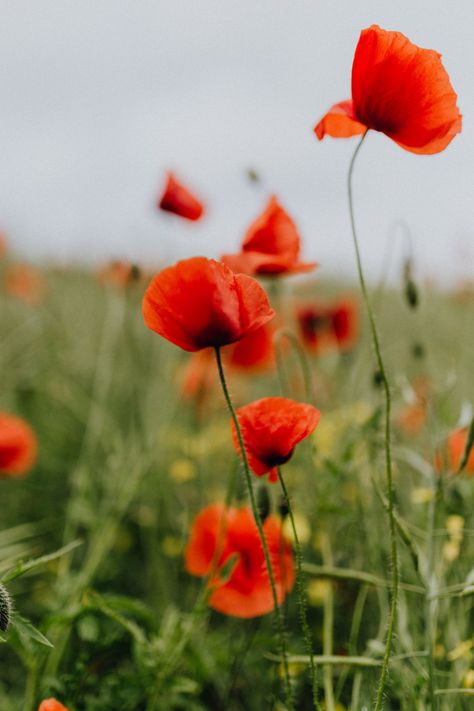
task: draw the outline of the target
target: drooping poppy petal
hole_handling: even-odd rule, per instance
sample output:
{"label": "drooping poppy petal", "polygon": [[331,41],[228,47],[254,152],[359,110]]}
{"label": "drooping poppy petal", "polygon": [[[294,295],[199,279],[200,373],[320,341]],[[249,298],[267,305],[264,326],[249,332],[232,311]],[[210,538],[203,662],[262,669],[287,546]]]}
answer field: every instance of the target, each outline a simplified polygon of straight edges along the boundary
{"label": "drooping poppy petal", "polygon": [[[210,607],[224,614],[244,618],[250,618],[270,613],[273,609],[273,599],[261,543],[251,510],[247,507],[226,509],[222,504],[211,504],[199,513],[193,523],[188,544],[185,553],[185,567],[191,574],[203,577],[210,574],[214,564],[215,574],[210,582],[212,590],[209,600]],[[276,588],[278,603],[282,603],[286,595],[293,587],[295,576],[291,547],[283,536],[281,521],[271,514],[262,525],[269,552]],[[235,562],[226,581],[219,578],[219,572],[233,556]]]}
{"label": "drooping poppy petal", "polygon": [[264,210],[249,227],[243,241],[241,253],[223,256],[221,260],[235,270],[239,270],[249,274],[276,275],[311,271],[317,264],[300,262],[301,241],[299,233],[293,220],[280,204],[276,196],[272,196]]}
{"label": "drooping poppy petal", "polygon": [[163,270],[154,277],[146,291],[143,302],[143,314],[146,325],[152,330],[187,351],[196,351],[208,347],[220,347],[237,341],[257,329],[272,318],[275,312],[270,306],[265,292],[255,279],[242,274],[234,274],[225,264],[202,257],[195,257],[180,262]]}
{"label": "drooping poppy petal", "polygon": [[318,123],[314,129],[319,141],[326,135],[338,138],[345,138],[363,134],[368,128],[360,123],[354,116],[353,104],[352,100],[346,100],[332,106],[322,119]]}
{"label": "drooping poppy petal", "polygon": [[[320,412],[310,404],[300,403],[287,398],[279,397],[268,397],[253,402],[236,410],[250,467],[258,477],[269,473],[269,481],[277,481],[276,467],[285,463],[290,459],[297,444],[310,435],[316,427],[320,418]],[[236,430],[233,423],[231,423],[234,447],[240,455],[240,449]]]}
{"label": "drooping poppy petal", "polygon": [[167,181],[163,192],[158,201],[158,207],[162,210],[173,213],[181,217],[194,221],[199,220],[203,214],[204,210],[202,202],[181,183],[180,183],[170,171],[167,176]]}
{"label": "drooping poppy petal", "polygon": [[40,704],[38,711],[68,711],[67,707],[66,707],[60,702],[53,698],[48,698],[50,699],[43,700]]}
{"label": "drooping poppy petal", "polygon": [[28,472],[32,467],[36,460],[37,454],[37,441],[36,436],[30,426],[23,419],[0,411],[0,477],[15,477],[20,476]]}
{"label": "drooping poppy petal", "polygon": [[[386,31],[374,25],[362,31],[355,53],[352,70],[352,114],[347,101],[337,105],[338,109],[337,115],[333,114],[335,106],[315,129],[317,136],[321,139],[325,134],[343,136],[355,134],[343,132],[349,128],[347,120],[353,119],[369,129],[382,132],[410,152],[421,154],[434,154],[442,151],[462,129],[462,118],[457,106],[457,96],[452,87],[447,73],[441,62],[441,55],[433,50],[421,48],[411,42],[400,32]],[[344,121],[342,133],[337,133],[337,121]],[[340,112],[348,114],[346,119],[338,118]]]}

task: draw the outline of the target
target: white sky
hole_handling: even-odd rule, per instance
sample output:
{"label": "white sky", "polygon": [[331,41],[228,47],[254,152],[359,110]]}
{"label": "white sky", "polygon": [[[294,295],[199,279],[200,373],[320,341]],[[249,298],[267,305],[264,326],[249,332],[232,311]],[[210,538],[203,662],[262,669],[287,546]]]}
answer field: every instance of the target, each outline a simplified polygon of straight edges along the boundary
{"label": "white sky", "polygon": [[[404,219],[410,226],[419,272],[449,281],[474,275],[473,140],[474,0],[344,0],[0,0],[0,158],[0,222],[14,246],[23,256],[88,261],[113,256],[151,263],[196,254],[216,255],[237,249],[247,224],[261,211],[270,192],[275,191],[302,231],[305,258],[318,260],[322,276],[338,271],[355,273],[345,193],[345,175],[355,139],[316,141],[311,127],[332,103],[349,97],[352,56],[361,29],[373,23],[404,32],[414,43],[441,51],[464,115],[464,131],[440,156],[424,157],[408,154],[382,135],[368,135],[356,173],[356,208],[365,261],[373,277],[378,275],[397,220]],[[171,168],[207,202],[209,215],[196,225],[156,212],[154,202],[167,168]],[[246,180],[245,169],[255,167],[265,181],[257,187]],[[399,236],[394,243],[394,270],[399,270],[403,241]]]}

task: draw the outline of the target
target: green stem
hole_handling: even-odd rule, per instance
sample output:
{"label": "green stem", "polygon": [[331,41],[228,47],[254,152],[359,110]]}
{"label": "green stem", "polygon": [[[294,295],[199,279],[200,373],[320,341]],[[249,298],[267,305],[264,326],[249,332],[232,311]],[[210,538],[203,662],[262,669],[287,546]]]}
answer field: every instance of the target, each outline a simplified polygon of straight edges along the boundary
{"label": "green stem", "polygon": [[435,556],[434,533],[436,521],[436,512],[439,489],[436,477],[436,475],[432,475],[432,498],[430,502],[428,514],[427,541],[427,557],[426,580],[427,590],[425,604],[425,646],[428,652],[428,682],[429,708],[433,711],[437,711],[438,705],[435,693],[435,674],[433,653],[435,634],[435,611],[438,605],[438,601],[432,598],[433,593],[436,593],[436,585],[434,565],[435,561]]}
{"label": "green stem", "polygon": [[278,627],[280,651],[283,663],[285,682],[286,700],[288,709],[292,710],[294,706],[288,663],[284,622],[281,609],[279,605],[275,581],[268,548],[259,513],[246,451],[240,426],[235,409],[232,402],[225,378],[222,362],[220,347],[215,347],[215,353],[219,376],[223,392],[236,432],[244,468],[244,472],[253,515],[255,521],[262,546],[272,594],[275,615]]}
{"label": "green stem", "polygon": [[298,338],[293,332],[288,329],[282,328],[275,333],[274,340],[276,346],[276,350],[281,358],[281,343],[284,337],[291,343],[297,357],[298,362],[300,366],[304,384],[305,394],[308,404],[314,401],[314,391],[311,370],[308,360],[304,351]]}
{"label": "green stem", "polygon": [[287,507],[294,539],[297,568],[297,575],[296,582],[298,602],[298,609],[300,621],[304,636],[309,660],[309,669],[312,688],[313,702],[314,707],[317,711],[321,711],[321,707],[319,703],[319,694],[316,667],[314,661],[313,646],[308,622],[307,607],[307,600],[305,590],[305,575],[303,569],[303,562],[302,551],[295,523],[290,497],[280,467],[277,467],[277,471],[279,480]]}
{"label": "green stem", "polygon": [[352,185],[352,180],[354,164],[367,134],[367,130],[358,143],[351,160],[348,173],[348,197],[352,234],[356,257],[359,281],[369,320],[371,334],[378,367],[382,381],[385,398],[385,460],[388,506],[388,512],[390,539],[392,584],[391,591],[391,602],[388,620],[385,653],[375,701],[375,711],[381,711],[386,686],[397,612],[399,585],[398,552],[394,508],[391,443],[391,395],[390,388],[381,351],[378,332],[366,285],[355,224]]}
{"label": "green stem", "polygon": [[[333,637],[334,615],[334,602],[333,587],[330,583],[324,601],[323,636],[323,655],[330,657],[333,653]],[[331,667],[328,664],[323,670],[324,678],[325,701],[327,711],[335,711],[335,704],[333,684],[333,676]],[[325,564],[332,565],[332,553],[328,533],[324,533],[322,546],[323,560]]]}

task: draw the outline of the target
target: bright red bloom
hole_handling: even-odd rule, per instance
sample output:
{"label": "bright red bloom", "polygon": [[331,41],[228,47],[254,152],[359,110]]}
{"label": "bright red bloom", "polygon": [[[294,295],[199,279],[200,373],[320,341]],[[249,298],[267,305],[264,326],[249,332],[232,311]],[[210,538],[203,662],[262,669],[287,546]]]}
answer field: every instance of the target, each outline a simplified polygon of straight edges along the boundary
{"label": "bright red bloom", "polygon": [[299,310],[297,318],[304,343],[309,349],[320,352],[327,349],[336,347],[340,350],[347,350],[353,347],[358,337],[358,305],[354,300],[346,299],[330,305],[312,305]]}
{"label": "bright red bloom", "polygon": [[249,370],[249,369],[260,370],[271,367],[274,363],[274,358],[273,329],[269,323],[264,325],[246,336],[241,340],[225,349],[223,354],[228,364],[233,368]]}
{"label": "bright red bloom", "polygon": [[363,134],[369,128],[383,133],[410,152],[421,154],[434,154],[442,151],[461,130],[462,118],[457,106],[457,96],[450,83],[449,77],[441,62],[441,55],[433,50],[420,48],[409,41],[402,33],[384,30],[375,24],[361,32],[352,67],[352,99],[335,104],[315,127],[315,132],[320,141],[326,134],[336,137],[346,137]]}
{"label": "bright red bloom", "polygon": [[275,196],[272,196],[264,210],[248,229],[243,242],[241,254],[225,255],[221,259],[234,270],[253,274],[274,275],[288,274],[311,271],[317,264],[300,262],[301,240],[294,221],[282,207]]}
{"label": "bright red bloom", "polygon": [[[270,482],[278,481],[276,467],[285,463],[290,459],[297,444],[311,434],[319,423],[320,412],[310,404],[300,403],[284,397],[268,397],[253,402],[236,410],[250,467],[258,477],[268,473]],[[240,449],[236,430],[232,421],[233,444],[236,450],[240,455]]]}
{"label": "bright red bloom", "polygon": [[158,207],[162,210],[173,213],[181,217],[194,221],[199,220],[203,214],[204,208],[200,200],[175,178],[171,171],[167,176],[167,182],[163,193],[159,199],[158,203]]}
{"label": "bright red bloom", "polygon": [[37,439],[31,427],[22,419],[4,412],[0,412],[0,476],[12,478],[24,474],[31,469],[36,460],[37,454]]}
{"label": "bright red bloom", "polygon": [[55,699],[54,698],[50,698],[41,702],[38,711],[68,711],[67,707],[66,707]]}
{"label": "bright red bloom", "polygon": [[[265,562],[264,553],[250,507],[227,508],[222,504],[211,504],[201,511],[194,521],[185,554],[185,568],[192,575],[203,577],[210,574],[214,562],[216,572],[209,584],[213,590],[209,600],[210,607],[222,613],[242,618],[251,618],[269,613],[274,609],[272,593]],[[281,521],[275,516],[270,514],[262,525],[269,552],[276,587],[278,603],[282,603],[286,595],[293,587],[295,577],[292,550],[283,535]],[[236,560],[227,581],[220,580],[219,573],[231,556],[235,556]],[[216,555],[217,545],[220,553]]]}
{"label": "bright red bloom", "polygon": [[208,347],[220,347],[236,342],[260,327],[275,315],[264,290],[253,278],[242,274],[234,274],[225,264],[203,257],[195,257],[180,262],[163,270],[154,277],[146,291],[143,302],[143,314],[146,325],[152,330],[187,351],[196,351]]}

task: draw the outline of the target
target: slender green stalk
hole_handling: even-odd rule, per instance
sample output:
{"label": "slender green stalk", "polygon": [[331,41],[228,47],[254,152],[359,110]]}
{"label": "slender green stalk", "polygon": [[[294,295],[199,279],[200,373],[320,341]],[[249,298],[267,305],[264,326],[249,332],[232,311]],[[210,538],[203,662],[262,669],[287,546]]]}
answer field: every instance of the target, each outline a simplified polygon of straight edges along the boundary
{"label": "slender green stalk", "polygon": [[293,696],[288,664],[284,621],[281,609],[279,605],[275,581],[268,548],[259,512],[246,451],[240,426],[235,409],[232,402],[225,378],[222,362],[220,347],[215,347],[215,353],[219,376],[225,400],[235,427],[244,468],[244,472],[252,510],[262,546],[272,594],[275,615],[278,627],[280,652],[282,657],[285,681],[286,702],[289,710],[294,709]]}
{"label": "slender green stalk", "polygon": [[429,708],[433,711],[437,711],[438,707],[438,703],[435,693],[435,673],[433,653],[436,623],[435,620],[435,613],[439,602],[431,596],[437,591],[434,566],[435,562],[435,556],[434,533],[436,521],[436,513],[439,489],[437,480],[433,474],[432,481],[432,490],[433,494],[430,502],[428,514],[427,539],[427,549],[426,580],[427,590],[425,602],[425,645],[428,652],[428,684]]}
{"label": "slender green stalk", "polygon": [[385,653],[377,691],[374,710],[381,711],[386,686],[397,612],[399,585],[398,553],[394,507],[391,443],[391,392],[381,351],[378,332],[373,311],[367,290],[355,224],[352,185],[352,180],[354,164],[367,134],[367,130],[358,143],[351,160],[348,173],[348,197],[352,234],[356,257],[359,281],[369,320],[371,334],[378,367],[383,386],[385,398],[385,460],[388,506],[388,514],[390,538],[392,583],[391,590],[391,602],[388,620]]}
{"label": "slender green stalk", "polygon": [[297,567],[297,574],[296,581],[299,617],[305,640],[309,662],[309,674],[311,682],[314,708],[320,711],[318,682],[316,668],[314,661],[313,646],[308,622],[307,607],[307,601],[305,589],[305,576],[303,568],[303,562],[302,551],[295,523],[290,497],[280,467],[277,467],[278,476],[287,508],[293,534]]}
{"label": "slender green stalk", "polygon": [[[324,600],[323,637],[323,655],[330,657],[333,653],[333,638],[334,616],[334,597],[332,584],[330,584]],[[324,678],[324,682],[325,702],[327,711],[335,711],[335,705],[332,668],[328,665],[326,665],[323,672]],[[324,532],[322,550],[324,563],[331,566],[333,562],[329,536]]]}
{"label": "slender green stalk", "polygon": [[277,331],[274,336],[274,341],[276,346],[276,350],[281,358],[280,348],[283,338],[286,338],[290,343],[295,352],[301,371],[303,379],[306,399],[309,403],[313,402],[314,396],[314,390],[310,365],[309,364],[305,353],[297,336],[289,329],[282,328]]}

